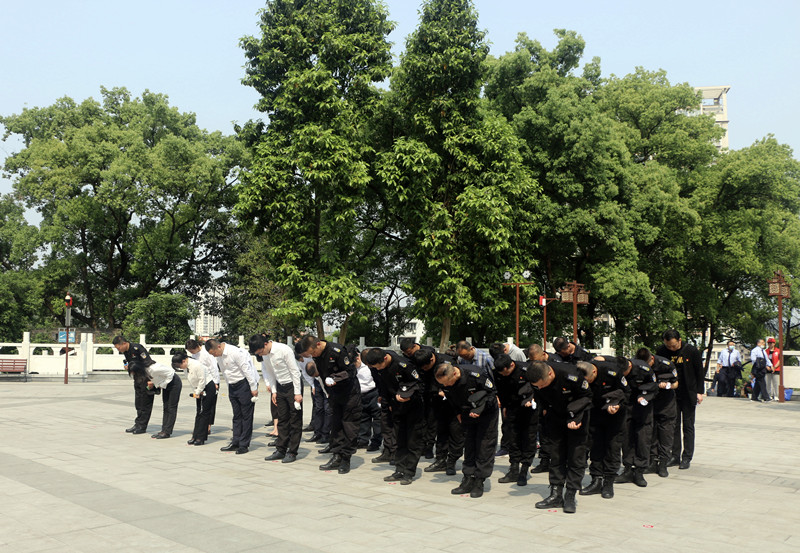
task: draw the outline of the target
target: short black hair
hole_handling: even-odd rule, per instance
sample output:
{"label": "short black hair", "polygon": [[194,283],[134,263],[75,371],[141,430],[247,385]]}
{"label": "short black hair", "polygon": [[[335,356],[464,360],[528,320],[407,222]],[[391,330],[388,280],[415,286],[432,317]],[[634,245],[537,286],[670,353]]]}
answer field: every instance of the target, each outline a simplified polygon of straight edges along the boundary
{"label": "short black hair", "polygon": [[312,348],[316,347],[316,345],[321,341],[315,336],[311,335],[307,335],[302,338],[300,342],[301,346],[300,347],[302,352],[305,352]]}
{"label": "short black hair", "polygon": [[549,373],[550,367],[549,365],[541,361],[533,361],[528,367],[526,374],[528,381],[533,382],[537,382],[545,379]]}
{"label": "short black hair", "polygon": [[424,349],[420,348],[418,351],[413,354],[413,362],[418,366],[423,366],[428,364],[435,357],[435,353],[429,349]]}
{"label": "short black hair", "polygon": [[206,350],[210,352],[213,349],[215,349],[220,346],[220,341],[216,339],[210,339],[206,341],[204,345]]}
{"label": "short black hair", "polygon": [[355,362],[358,357],[360,353],[357,343],[351,343],[345,346],[345,350],[351,363]]}
{"label": "short black hair", "polygon": [[669,329],[663,333],[662,338],[664,341],[673,340],[680,340],[680,333],[675,329]]}
{"label": "short black hair", "polygon": [[640,347],[637,351],[634,358],[643,361],[648,362],[652,356],[652,355],[649,349],[645,347]]}
{"label": "short black hair", "polygon": [[577,361],[576,366],[579,371],[584,378],[589,377],[587,376],[593,372],[594,366],[592,363],[584,361]]}
{"label": "short black hair", "polygon": [[120,345],[129,341],[123,337],[124,336],[118,335],[114,337],[112,341],[112,345]]}
{"label": "short black hair", "polygon": [[468,350],[472,348],[472,344],[469,343],[471,342],[464,340],[460,340],[462,341],[457,342],[455,350],[457,351],[464,350]]}
{"label": "short black hair", "polygon": [[249,354],[255,355],[257,351],[263,348],[268,340],[268,338],[262,334],[257,334],[249,337]]}
{"label": "short black hair", "polygon": [[491,357],[495,360],[499,357],[498,356],[505,353],[505,344],[498,342],[494,342],[489,346],[488,351]]}
{"label": "short black hair", "polygon": [[380,348],[370,348],[365,354],[362,359],[367,365],[372,366],[381,362],[382,362],[387,354],[387,352]]}
{"label": "short black hair", "polygon": [[183,361],[187,359],[188,355],[184,352],[180,352],[174,355],[173,355],[171,363],[173,368],[175,369],[179,368]]}
{"label": "short black hair", "polygon": [[416,343],[415,339],[413,338],[407,337],[400,340],[399,346],[401,350],[401,351],[405,352],[409,349],[411,349]]}
{"label": "short black hair", "polygon": [[185,349],[190,350],[195,349],[201,347],[201,343],[194,339],[190,339],[186,341],[185,345]]}
{"label": "short black hair", "polygon": [[443,362],[436,367],[435,372],[435,377],[437,381],[442,378],[449,377],[454,374],[455,368],[450,362]]}
{"label": "short black hair", "polygon": [[503,353],[494,358],[494,368],[498,371],[506,369],[510,367],[513,361],[509,355]]}
{"label": "short black hair", "polygon": [[553,341],[553,348],[557,353],[562,351],[569,346],[569,342],[566,338],[562,337],[556,337]]}
{"label": "short black hair", "polygon": [[528,346],[527,353],[529,360],[533,361],[535,356],[538,356],[544,353],[544,348],[540,345],[535,343]]}

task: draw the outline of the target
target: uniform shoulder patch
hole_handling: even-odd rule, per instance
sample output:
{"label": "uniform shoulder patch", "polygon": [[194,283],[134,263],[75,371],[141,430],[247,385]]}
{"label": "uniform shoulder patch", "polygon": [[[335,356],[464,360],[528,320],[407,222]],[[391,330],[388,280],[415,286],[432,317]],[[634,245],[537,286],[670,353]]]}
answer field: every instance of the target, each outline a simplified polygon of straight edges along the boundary
{"label": "uniform shoulder patch", "polygon": [[487,378],[485,384],[486,387],[490,389],[494,388],[493,387],[493,384],[491,380]]}
{"label": "uniform shoulder patch", "polygon": [[568,377],[567,378],[572,381],[577,382],[578,378],[576,375],[568,375]]}
{"label": "uniform shoulder patch", "polygon": [[673,369],[672,372],[673,376],[677,377],[677,373],[676,369]]}
{"label": "uniform shoulder patch", "polygon": [[341,352],[341,348],[335,347],[332,348],[334,352],[339,353]]}
{"label": "uniform shoulder patch", "polygon": [[671,362],[669,360],[665,359],[661,359],[660,362],[665,365],[669,365]]}
{"label": "uniform shoulder patch", "polygon": [[416,370],[414,369],[411,371],[411,375],[416,379],[420,378]]}
{"label": "uniform shoulder patch", "polygon": [[581,384],[581,388],[584,389],[584,390],[589,388],[589,384],[588,381],[584,380]]}
{"label": "uniform shoulder patch", "polygon": [[617,376],[617,372],[615,371],[608,371],[608,374],[615,377]]}
{"label": "uniform shoulder patch", "polygon": [[627,381],[625,377],[623,375],[620,380],[623,386],[627,386]]}
{"label": "uniform shoulder patch", "polygon": [[478,372],[473,371],[472,370],[471,375],[475,377],[479,377],[482,375]]}

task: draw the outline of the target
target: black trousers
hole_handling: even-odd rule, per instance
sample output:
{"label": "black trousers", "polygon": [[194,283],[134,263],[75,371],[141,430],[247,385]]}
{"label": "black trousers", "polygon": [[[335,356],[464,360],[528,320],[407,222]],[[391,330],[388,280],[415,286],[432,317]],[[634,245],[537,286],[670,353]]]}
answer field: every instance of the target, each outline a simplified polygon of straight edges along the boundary
{"label": "black trousers", "polygon": [[329,395],[329,400],[331,411],[331,436],[332,452],[348,459],[356,451],[361,417],[361,405],[360,390],[357,379],[353,379],[353,384],[348,394]]}
{"label": "black trousers", "polygon": [[412,478],[415,476],[419,460],[423,452],[426,426],[423,398],[412,398],[410,401],[401,405],[393,401],[393,418],[397,436],[397,447],[395,455],[395,471]]}
{"label": "black trousers", "polygon": [[394,456],[397,450],[397,434],[393,414],[390,407],[390,402],[388,398],[381,398],[380,409],[381,434],[383,441],[384,449]]}
{"label": "black trousers", "polygon": [[214,425],[215,421],[216,410],[217,398],[218,393],[219,383],[214,383],[214,392],[213,396],[214,398],[214,402],[213,409],[211,409],[208,424],[210,426]]}
{"label": "black trousers", "polygon": [[755,377],[755,383],[753,387],[752,399],[755,400],[762,399],[766,401],[770,400],[768,389],[766,383],[766,374],[764,374]]}
{"label": "black trousers", "polygon": [[319,436],[327,440],[330,436],[330,407],[323,388],[316,379],[312,388],[312,413],[311,424],[315,435]]}
{"label": "black trousers", "polygon": [[620,453],[626,420],[627,406],[622,405],[616,414],[610,414],[602,409],[592,409],[590,429],[592,440],[590,452],[590,476],[597,477],[613,478],[619,469],[620,461]]}
{"label": "black trousers", "polygon": [[162,427],[161,432],[168,435],[172,435],[177,416],[179,400],[182,389],[182,380],[176,372],[171,381],[162,391],[161,395],[163,403],[163,410]]}
{"label": "black trousers", "polygon": [[[686,460],[692,461],[695,443],[695,420],[696,404],[691,401],[688,397],[681,394],[676,394],[677,408],[677,412],[672,451],[672,455]],[[683,448],[681,457],[681,438],[683,438]]]}
{"label": "black trousers", "polygon": [[254,404],[251,400],[252,395],[247,379],[243,379],[233,384],[229,384],[228,391],[233,413],[233,435],[230,443],[239,447],[249,447],[251,441],[253,430]]}
{"label": "black trousers", "polygon": [[432,393],[428,392],[423,395],[424,409],[424,446],[423,451],[432,450],[437,442],[437,419],[435,405],[437,401],[442,399],[436,392]]}
{"label": "black trousers", "polygon": [[653,435],[650,453],[651,459],[668,460],[672,453],[675,436],[675,427],[677,415],[677,405],[674,391],[670,390],[660,390],[653,402],[653,418],[654,422]]}
{"label": "black trousers", "polygon": [[722,367],[718,374],[717,397],[733,397],[737,372],[733,367]]}
{"label": "black trousers", "polygon": [[581,426],[577,430],[571,430],[567,428],[567,419],[553,414],[547,417],[549,426],[548,431],[552,441],[550,450],[551,460],[549,475],[549,482],[551,486],[562,486],[566,484],[567,489],[574,490],[580,490],[586,467],[587,445],[590,423],[590,412],[585,412]]}
{"label": "black trousers", "polygon": [[381,435],[381,424],[380,420],[381,414],[381,410],[378,401],[378,388],[374,388],[366,392],[361,392],[361,400],[362,408],[358,442],[363,443],[368,443],[379,448],[382,440]]}
{"label": "black trousers", "polygon": [[643,406],[633,397],[634,402],[626,411],[626,421],[622,443],[623,463],[626,468],[635,468],[644,470],[649,464],[651,445],[653,438],[653,403]]}
{"label": "black trousers", "polygon": [[540,459],[549,461],[551,457],[550,452],[552,448],[552,440],[549,433],[550,425],[545,422],[546,417],[547,417],[541,404],[537,404],[537,410],[540,423],[538,428],[539,434],[539,446],[540,444],[539,455]]}
{"label": "black trousers", "polygon": [[502,433],[506,440],[506,446],[509,452],[509,460],[512,465],[521,463],[530,466],[536,453],[536,438],[539,426],[538,410],[520,406],[513,409],[506,408],[502,424]]}
{"label": "black trousers", "polygon": [[277,418],[278,422],[277,426],[278,436],[276,446],[276,450],[281,453],[286,453],[297,454],[302,435],[302,421],[303,415],[302,406],[302,402],[300,403],[301,409],[296,409],[294,405],[294,388],[292,383],[285,384],[277,383],[275,393],[277,412]]}
{"label": "black trousers", "polygon": [[439,395],[438,399],[433,402],[433,407],[436,418],[437,430],[436,453],[435,455],[437,460],[445,460],[454,464],[463,454],[465,441],[463,425],[458,420],[458,413],[451,403]]}
{"label": "black trousers", "polygon": [[217,393],[216,387],[213,381],[207,383],[204,389],[204,395],[196,399],[196,413],[192,439],[204,441],[208,438],[208,428],[214,415],[216,407]]}
{"label": "black trousers", "polygon": [[146,430],[151,416],[154,398],[153,394],[148,392],[146,381],[140,383],[134,380],[135,403],[136,415],[134,425],[137,429]]}
{"label": "black trousers", "polygon": [[498,414],[499,410],[495,402],[491,406],[487,406],[477,419],[468,416],[467,412],[462,412],[462,418],[461,423],[464,430],[464,458],[462,466],[462,473],[466,476],[471,476],[484,479],[490,477],[493,470],[498,438]]}

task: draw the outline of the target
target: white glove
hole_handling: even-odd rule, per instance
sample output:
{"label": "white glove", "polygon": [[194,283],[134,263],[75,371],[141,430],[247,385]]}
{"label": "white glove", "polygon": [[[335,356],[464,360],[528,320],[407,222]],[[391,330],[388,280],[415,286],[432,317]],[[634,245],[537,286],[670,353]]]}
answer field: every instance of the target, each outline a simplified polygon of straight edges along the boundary
{"label": "white glove", "polygon": [[331,377],[327,377],[325,380],[325,384],[330,387],[334,386],[335,382],[334,381]]}

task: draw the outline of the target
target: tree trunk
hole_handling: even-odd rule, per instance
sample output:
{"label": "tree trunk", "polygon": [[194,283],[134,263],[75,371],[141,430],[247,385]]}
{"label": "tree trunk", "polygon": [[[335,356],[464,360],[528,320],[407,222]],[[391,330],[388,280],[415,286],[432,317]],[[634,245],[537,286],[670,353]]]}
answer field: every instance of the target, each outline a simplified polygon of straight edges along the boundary
{"label": "tree trunk", "polygon": [[707,375],[711,359],[713,348],[715,332],[715,327],[714,323],[709,323],[708,341],[706,351],[706,359],[704,365],[704,369],[705,373]]}
{"label": "tree trunk", "polygon": [[346,341],[349,323],[350,315],[348,314],[345,319],[341,326],[339,336],[339,343],[345,345]]}
{"label": "tree trunk", "polygon": [[315,316],[315,320],[317,331],[318,339],[323,340],[325,340],[324,329],[323,321],[321,316],[317,316],[316,318]]}
{"label": "tree trunk", "polygon": [[439,349],[440,352],[444,352],[448,350],[450,340],[451,324],[451,318],[448,316],[443,319],[442,324],[442,329],[440,342]]}

